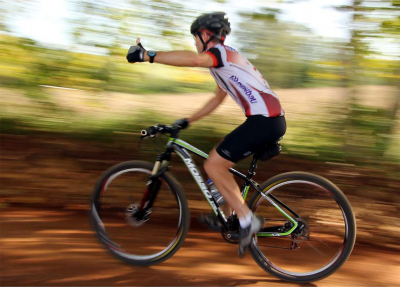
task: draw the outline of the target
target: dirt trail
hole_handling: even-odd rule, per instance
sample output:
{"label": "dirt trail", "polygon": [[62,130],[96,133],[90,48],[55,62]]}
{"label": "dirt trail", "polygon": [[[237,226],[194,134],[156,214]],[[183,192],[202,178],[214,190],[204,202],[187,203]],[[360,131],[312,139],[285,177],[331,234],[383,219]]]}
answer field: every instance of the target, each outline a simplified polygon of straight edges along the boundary
{"label": "dirt trail", "polygon": [[[1,229],[0,272],[0,286],[139,286],[295,286],[299,285],[281,281],[264,272],[252,259],[250,255],[243,259],[237,258],[235,245],[226,244],[218,233],[210,232],[195,220],[196,211],[192,212],[192,225],[184,245],[172,258],[157,266],[141,268],[123,264],[106,252],[96,240],[88,223],[87,211],[69,209],[29,209],[10,207],[1,209],[0,218]],[[356,244],[354,251],[350,258],[340,270],[331,276],[321,281],[315,282],[305,286],[400,286],[400,258],[397,254]]]}

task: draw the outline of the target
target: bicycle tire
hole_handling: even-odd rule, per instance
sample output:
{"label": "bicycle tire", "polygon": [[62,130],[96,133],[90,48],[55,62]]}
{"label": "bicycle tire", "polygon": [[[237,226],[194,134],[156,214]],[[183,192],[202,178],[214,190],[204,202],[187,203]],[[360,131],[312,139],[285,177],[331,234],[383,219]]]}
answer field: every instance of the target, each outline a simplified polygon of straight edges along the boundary
{"label": "bicycle tire", "polygon": [[[322,279],[330,275],[339,269],[343,265],[350,255],[354,247],[356,236],[356,222],[352,208],[349,202],[341,190],[334,184],[323,177],[308,173],[302,172],[290,172],[275,176],[262,184],[260,188],[264,194],[268,194],[281,186],[297,183],[305,183],[311,185],[320,186],[330,193],[330,196],[339,206],[344,217],[345,233],[341,247],[333,259],[328,264],[313,272],[297,273],[299,272],[289,272],[274,264],[267,258],[268,254],[264,255],[259,248],[260,241],[257,235],[253,238],[250,248],[250,252],[253,258],[261,268],[276,277],[289,282],[304,283],[310,282]],[[252,197],[249,204],[250,209],[254,212],[257,212],[259,201],[262,196],[257,191]],[[300,260],[302,258],[296,257]],[[308,260],[312,260],[310,257]]]}
{"label": "bicycle tire", "polygon": [[[179,207],[179,214],[177,231],[172,241],[168,244],[166,248],[157,253],[150,255],[145,255],[131,254],[125,251],[108,236],[105,225],[102,220],[101,215],[102,195],[107,188],[110,182],[110,178],[114,179],[123,174],[130,172],[142,172],[147,175],[151,174],[154,164],[149,162],[141,161],[129,161],[113,166],[104,173],[97,182],[94,189],[91,200],[91,210],[90,217],[92,226],[96,232],[97,237],[100,241],[112,255],[128,264],[143,266],[148,266],[158,264],[168,259],[176,253],[182,245],[189,229],[190,219],[190,213],[186,197],[181,186],[175,178],[168,172],[164,172],[160,177],[163,185],[166,184]],[[153,213],[150,216],[149,221],[144,223],[143,226],[152,221]],[[123,221],[117,224],[123,225]],[[135,235],[141,236],[138,232]],[[135,230],[129,226],[127,228]],[[143,192],[146,189],[144,185]],[[153,212],[155,208],[153,205]],[[162,231],[159,232],[164,235]]]}

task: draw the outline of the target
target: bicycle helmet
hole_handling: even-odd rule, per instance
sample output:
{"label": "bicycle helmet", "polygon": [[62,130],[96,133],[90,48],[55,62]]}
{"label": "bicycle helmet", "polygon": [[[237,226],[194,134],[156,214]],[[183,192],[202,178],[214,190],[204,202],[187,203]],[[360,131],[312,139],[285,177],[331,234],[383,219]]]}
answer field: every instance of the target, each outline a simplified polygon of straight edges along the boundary
{"label": "bicycle helmet", "polygon": [[[222,12],[214,12],[210,13],[204,14],[200,16],[193,22],[191,26],[190,31],[193,36],[198,35],[204,47],[203,51],[205,50],[207,45],[213,38],[217,38],[223,42],[225,40],[225,36],[231,32],[230,23],[227,18],[225,18],[226,13]],[[200,32],[203,30],[206,30],[211,33],[211,37],[206,43],[202,38]]]}

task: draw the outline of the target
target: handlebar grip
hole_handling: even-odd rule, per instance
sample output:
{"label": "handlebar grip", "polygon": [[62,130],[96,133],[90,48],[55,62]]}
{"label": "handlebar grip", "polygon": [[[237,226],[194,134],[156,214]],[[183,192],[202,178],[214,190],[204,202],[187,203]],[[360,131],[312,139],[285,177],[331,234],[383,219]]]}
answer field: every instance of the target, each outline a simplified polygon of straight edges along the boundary
{"label": "handlebar grip", "polygon": [[155,136],[158,131],[158,127],[154,126],[151,127],[146,130],[142,130],[141,133],[141,137],[142,139],[148,137],[148,136],[152,137],[156,137]]}

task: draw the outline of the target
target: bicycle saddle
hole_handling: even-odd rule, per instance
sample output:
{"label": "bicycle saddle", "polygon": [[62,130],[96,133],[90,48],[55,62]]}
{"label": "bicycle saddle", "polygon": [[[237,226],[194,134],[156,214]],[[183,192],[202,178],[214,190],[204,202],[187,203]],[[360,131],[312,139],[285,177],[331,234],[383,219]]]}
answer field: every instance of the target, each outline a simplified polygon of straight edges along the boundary
{"label": "bicycle saddle", "polygon": [[254,157],[255,159],[263,161],[266,161],[280,154],[281,150],[282,150],[281,146],[279,142],[282,138],[281,136],[276,142],[272,143],[270,143],[264,146],[259,150],[255,152]]}

